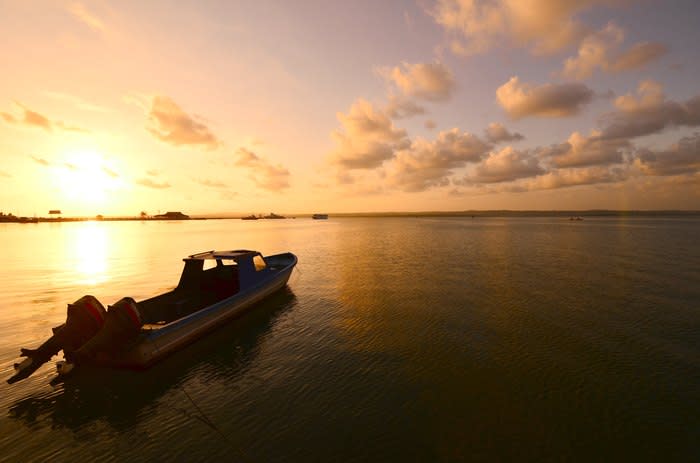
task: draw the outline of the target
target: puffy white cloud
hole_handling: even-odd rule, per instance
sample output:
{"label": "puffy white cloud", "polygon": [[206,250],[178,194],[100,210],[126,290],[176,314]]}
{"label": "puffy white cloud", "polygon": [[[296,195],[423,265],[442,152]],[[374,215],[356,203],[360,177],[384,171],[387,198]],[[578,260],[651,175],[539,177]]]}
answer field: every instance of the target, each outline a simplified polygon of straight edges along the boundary
{"label": "puffy white cloud", "polygon": [[621,182],[629,178],[630,174],[627,166],[606,167],[594,166],[595,167],[568,169],[560,169],[552,170],[531,180],[525,181],[521,186],[525,191],[563,188],[584,185]]}
{"label": "puffy white cloud", "polygon": [[332,132],[332,137],[338,145],[330,157],[330,162],[346,169],[370,169],[378,167],[385,161],[393,157],[395,150],[405,147],[410,143],[404,130],[397,129],[390,118],[383,112],[375,109],[372,104],[360,98],[351,107],[347,114],[338,113],[337,117],[343,129]]}
{"label": "puffy white cloud", "polygon": [[644,174],[655,176],[666,176],[688,174],[695,174],[700,172],[700,134],[697,133],[691,136],[683,138],[666,150],[656,151],[645,149],[640,150],[637,154],[638,158],[637,163]]}
{"label": "puffy white cloud", "polygon": [[431,141],[420,138],[414,141],[409,148],[398,152],[395,159],[387,167],[387,178],[390,184],[406,191],[422,191],[432,187],[444,186],[449,184],[449,177],[455,169],[463,167],[469,163],[479,162],[488,152],[490,145],[474,135],[454,128],[439,133],[435,140]]}
{"label": "puffy white cloud", "polygon": [[202,146],[211,149],[217,148],[221,143],[208,127],[183,111],[172,99],[166,96],[153,96],[148,114],[149,122],[148,131],[157,138],[164,142],[177,146]]}
{"label": "puffy white cloud", "polygon": [[449,99],[456,87],[455,81],[451,72],[444,64],[438,63],[417,63],[413,64],[404,62],[401,67],[385,68],[379,70],[379,73],[395,86],[404,95],[431,101],[445,101]]}
{"label": "puffy white cloud", "polygon": [[393,119],[398,119],[412,117],[412,116],[425,114],[426,109],[409,99],[395,96],[391,96],[384,111],[387,116]]}
{"label": "puffy white cloud", "polygon": [[663,92],[663,88],[659,83],[652,81],[644,81],[639,84],[637,96],[629,95],[618,97],[615,101],[616,111],[604,115],[600,121],[602,126],[601,137],[608,139],[625,139],[657,133],[669,127],[686,126],[692,127],[700,126],[700,94],[682,103],[667,100]]}
{"label": "puffy white cloud", "polygon": [[441,25],[452,37],[451,48],[457,54],[468,55],[485,52],[495,46],[511,46],[525,48],[536,54],[556,52],[580,39],[586,32],[586,27],[575,18],[577,14],[597,4],[604,3],[600,0],[456,0],[439,0],[429,12],[437,23]]}
{"label": "puffy white cloud", "polygon": [[630,147],[630,143],[624,139],[609,140],[600,137],[600,133],[594,131],[588,138],[577,132],[572,133],[566,142],[561,144],[539,150],[540,157],[547,160],[554,166],[559,168],[574,167],[585,167],[597,165],[606,165],[622,163],[624,159],[624,151]]}
{"label": "puffy white cloud", "polygon": [[525,138],[522,134],[518,133],[513,133],[507,130],[502,124],[493,122],[489,124],[489,125],[485,130],[485,135],[487,140],[495,144],[503,142],[513,142],[521,140]]}
{"label": "puffy white cloud", "polygon": [[573,78],[582,79],[589,77],[596,68],[608,69],[609,65],[611,52],[619,46],[624,40],[624,33],[621,28],[610,22],[605,28],[589,35],[584,38],[579,47],[577,56],[567,59],[564,64],[563,75]]}
{"label": "puffy white cloud", "polygon": [[576,79],[584,79],[591,76],[596,68],[609,72],[619,72],[639,68],[667,53],[667,47],[659,43],[644,42],[636,44],[624,52],[619,50],[624,40],[624,31],[618,26],[610,22],[606,27],[585,37],[580,44],[577,56],[569,58],[565,61],[562,73],[564,76]]}
{"label": "puffy white cloud", "polygon": [[537,86],[520,82],[518,77],[512,77],[509,81],[499,87],[496,92],[497,100],[509,116],[515,119],[531,116],[550,117],[561,117],[574,115],[578,113],[584,105],[592,101],[594,94],[590,88],[580,83],[548,84]]}
{"label": "puffy white cloud", "polygon": [[274,165],[265,159],[261,158],[253,152],[242,147],[237,150],[235,164],[249,169],[249,177],[257,186],[266,190],[275,192],[280,191],[289,187],[289,171],[284,167],[280,165]]}
{"label": "puffy white cloud", "polygon": [[536,176],[546,171],[540,166],[538,157],[528,150],[517,150],[510,146],[507,146],[497,152],[491,152],[488,157],[475,167],[474,171],[462,180],[461,184],[478,183],[496,183],[513,181],[518,179]]}

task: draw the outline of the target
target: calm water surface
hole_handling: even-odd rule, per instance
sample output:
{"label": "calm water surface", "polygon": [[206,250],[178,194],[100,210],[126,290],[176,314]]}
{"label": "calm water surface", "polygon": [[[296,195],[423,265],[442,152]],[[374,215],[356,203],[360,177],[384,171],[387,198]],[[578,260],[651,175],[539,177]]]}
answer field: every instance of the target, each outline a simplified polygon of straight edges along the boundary
{"label": "calm water surface", "polygon": [[[577,222],[553,218],[412,218],[334,219],[327,220],[143,222],[0,224],[3,253],[0,300],[0,461],[217,461],[417,461],[590,459],[699,460],[700,443],[700,220],[675,218],[593,219]],[[251,248],[270,254],[292,250],[300,260],[287,289],[213,334],[146,372],[104,372],[51,388],[53,361],[22,383],[6,385],[20,346],[35,347],[65,318],[66,304],[91,293],[107,305],[126,295],[140,299],[171,289],[178,281],[182,257],[200,250]]]}

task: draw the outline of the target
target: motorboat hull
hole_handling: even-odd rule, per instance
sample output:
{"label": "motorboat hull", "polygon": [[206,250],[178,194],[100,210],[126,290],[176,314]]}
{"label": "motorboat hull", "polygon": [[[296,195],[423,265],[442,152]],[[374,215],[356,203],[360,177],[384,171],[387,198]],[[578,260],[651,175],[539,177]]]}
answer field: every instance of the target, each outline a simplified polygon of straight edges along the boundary
{"label": "motorboat hull", "polygon": [[155,363],[195,341],[214,329],[239,316],[267,297],[285,287],[292,273],[293,265],[281,271],[268,281],[247,289],[219,302],[173,322],[161,327],[145,326],[135,345],[117,357],[106,360],[104,364],[117,367],[140,369],[148,368]]}

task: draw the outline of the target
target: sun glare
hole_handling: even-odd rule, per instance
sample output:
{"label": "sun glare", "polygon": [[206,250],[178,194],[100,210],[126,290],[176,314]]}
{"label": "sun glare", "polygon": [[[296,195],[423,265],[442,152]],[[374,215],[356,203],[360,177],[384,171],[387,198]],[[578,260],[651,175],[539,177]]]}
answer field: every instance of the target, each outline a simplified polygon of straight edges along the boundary
{"label": "sun glare", "polygon": [[69,201],[74,209],[90,207],[95,209],[106,206],[110,201],[111,193],[120,186],[118,176],[101,155],[94,151],[83,151],[71,154],[65,157],[63,164],[57,166],[55,173],[55,180],[64,196],[65,200]]}

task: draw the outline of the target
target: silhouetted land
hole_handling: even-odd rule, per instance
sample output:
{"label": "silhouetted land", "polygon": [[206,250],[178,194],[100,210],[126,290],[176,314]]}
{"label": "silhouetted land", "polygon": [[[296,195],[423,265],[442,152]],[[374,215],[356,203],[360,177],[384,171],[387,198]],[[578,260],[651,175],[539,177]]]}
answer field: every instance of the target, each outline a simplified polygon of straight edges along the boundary
{"label": "silhouetted land", "polygon": [[[328,214],[330,218],[345,218],[360,217],[364,218],[397,217],[457,217],[474,218],[499,217],[560,217],[564,218],[579,217],[700,217],[700,210],[554,210],[529,210],[525,211],[509,210],[468,210],[464,211],[432,211],[410,212],[361,212]],[[139,216],[104,216],[100,215],[93,217],[19,217],[9,214],[0,217],[0,222],[34,223],[43,222],[115,221],[150,221],[240,219],[244,214],[228,213],[221,214],[204,214],[196,217],[186,216],[177,218],[164,215],[143,217]],[[290,214],[287,218],[311,218],[313,214]]]}
{"label": "silhouetted land", "polygon": [[468,210],[464,211],[438,211],[404,212],[358,213],[343,213],[331,214],[331,217],[473,217],[567,217],[575,216],[582,217],[636,217],[685,216],[700,216],[700,210],[585,210]]}

